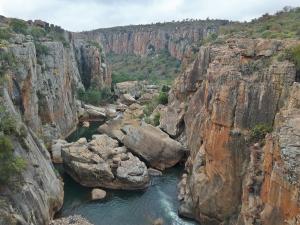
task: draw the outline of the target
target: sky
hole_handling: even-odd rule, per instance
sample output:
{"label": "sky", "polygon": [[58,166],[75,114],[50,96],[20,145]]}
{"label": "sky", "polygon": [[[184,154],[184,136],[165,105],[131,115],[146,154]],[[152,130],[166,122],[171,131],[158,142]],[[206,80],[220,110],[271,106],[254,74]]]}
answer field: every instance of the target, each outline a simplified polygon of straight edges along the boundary
{"label": "sky", "polygon": [[286,6],[300,6],[300,0],[0,0],[0,15],[28,20],[39,19],[58,25],[70,31],[83,31],[107,27],[137,24],[146,24],[156,22],[176,21],[188,18],[199,19],[204,19],[208,18],[215,19],[225,19],[232,20],[247,21],[260,16],[265,13],[274,13]]}

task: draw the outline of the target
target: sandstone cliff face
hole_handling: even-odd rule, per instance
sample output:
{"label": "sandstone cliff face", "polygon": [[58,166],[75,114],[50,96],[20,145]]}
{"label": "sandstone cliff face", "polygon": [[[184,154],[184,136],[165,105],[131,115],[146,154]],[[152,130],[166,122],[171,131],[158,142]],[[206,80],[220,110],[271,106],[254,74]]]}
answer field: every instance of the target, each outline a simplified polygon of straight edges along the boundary
{"label": "sandstone cliff face", "polygon": [[[0,52],[11,53],[15,65],[5,72],[2,78],[0,87],[1,93],[0,98],[2,106],[16,118],[18,123],[23,123],[28,134],[23,141],[13,137],[14,153],[24,159],[27,163],[26,169],[21,173],[19,184],[1,185],[0,190],[0,224],[32,224],[36,225],[49,224],[55,212],[59,210],[62,205],[63,197],[63,188],[60,180],[55,173],[49,154],[44,144],[55,138],[64,137],[76,127],[78,120],[78,106],[76,98],[76,92],[78,88],[86,88],[92,85],[97,88],[110,87],[110,73],[105,63],[105,57],[98,48],[89,46],[87,41],[83,40],[79,41],[69,33],[65,31],[60,31],[65,39],[65,42],[43,38],[34,41],[30,35],[15,34],[1,46]],[[8,62],[0,62],[1,66]],[[48,26],[44,22],[41,26]]]}
{"label": "sandstone cliff face", "polygon": [[[266,145],[262,148],[252,147],[250,161],[247,175],[244,180],[243,185],[243,203],[241,213],[238,224],[243,224],[248,225],[258,223],[266,225],[292,225],[300,223],[300,214],[299,199],[300,187],[299,183],[300,177],[299,149],[300,113],[299,109],[300,103],[300,84],[295,82],[291,88],[291,92],[289,97],[286,101],[285,105],[276,116],[273,134],[266,137]],[[260,192],[254,190],[258,187],[261,187]]]}
{"label": "sandstone cliff face", "polygon": [[[285,47],[286,43],[274,40],[233,39],[222,45],[202,47],[194,64],[181,76],[176,81],[169,97],[170,104],[163,113],[160,127],[173,136],[185,135],[190,152],[190,156],[185,164],[188,174],[181,186],[181,192],[184,196],[180,211],[182,215],[195,218],[203,224],[272,224],[272,221],[283,221],[293,218],[294,222],[286,224],[298,224],[294,218],[299,209],[299,199],[294,184],[288,185],[278,177],[275,183],[275,175],[270,177],[275,166],[272,162],[276,159],[276,150],[272,147],[267,150],[268,142],[265,147],[268,156],[266,160],[258,163],[254,168],[258,166],[264,167],[265,171],[261,173],[261,179],[265,181],[261,188],[257,186],[256,192],[261,193],[264,204],[262,208],[255,209],[263,215],[256,222],[246,223],[248,209],[240,211],[240,207],[253,207],[253,199],[247,195],[245,189],[252,191],[252,187],[246,188],[246,177],[250,176],[251,159],[254,147],[249,142],[249,129],[258,124],[272,124],[276,114],[288,97],[291,86],[295,80],[296,72],[294,65],[287,61],[281,62],[277,61],[275,55]],[[291,217],[283,210],[284,206],[292,206]],[[283,151],[289,156],[284,159],[288,160],[292,153],[288,151]],[[276,188],[276,182],[287,189]],[[285,140],[285,144],[289,146],[293,140]],[[171,127],[168,123],[172,120],[176,122]],[[245,217],[237,219],[238,215],[243,215],[244,211]],[[266,194],[269,190],[273,193]],[[283,196],[278,198],[274,196]]]}
{"label": "sandstone cliff face", "polygon": [[180,60],[182,60],[185,55],[190,55],[193,50],[192,44],[199,42],[209,35],[209,34],[217,32],[219,26],[228,23],[228,21],[218,20],[209,20],[205,21],[181,22],[175,23],[171,23],[147,25],[130,26],[111,28],[101,29],[83,33],[91,39],[98,41],[102,44],[106,52],[112,52],[118,54],[134,54],[142,56],[146,55],[149,53],[167,49],[170,55]]}
{"label": "sandstone cliff face", "polygon": [[86,88],[93,87],[110,87],[111,83],[111,73],[106,62],[105,55],[102,48],[100,44],[98,45],[92,42],[88,42],[83,35],[79,34],[73,34],[74,39],[75,53],[76,59],[78,64],[78,68],[82,79],[83,84]]}

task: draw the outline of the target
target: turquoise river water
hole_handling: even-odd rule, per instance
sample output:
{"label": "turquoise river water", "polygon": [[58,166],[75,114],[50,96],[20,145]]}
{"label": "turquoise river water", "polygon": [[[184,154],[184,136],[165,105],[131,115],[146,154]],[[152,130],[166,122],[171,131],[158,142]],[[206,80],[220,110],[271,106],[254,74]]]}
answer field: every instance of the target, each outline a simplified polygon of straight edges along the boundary
{"label": "turquoise river water", "polygon": [[[180,218],[177,214],[177,210],[179,205],[177,198],[177,185],[182,172],[182,167],[178,166],[167,170],[163,174],[163,176],[152,178],[150,187],[143,191],[117,191],[107,190],[107,196],[105,200],[99,201],[90,201],[90,197],[91,189],[83,187],[78,184],[60,168],[64,181],[65,198],[63,207],[58,216],[61,217],[77,214],[81,215],[95,225],[149,225],[153,224],[153,221],[160,218],[164,221],[164,225],[192,225],[197,223]],[[70,141],[75,141],[80,137],[86,137],[90,139],[92,135],[96,133],[96,129],[99,124],[92,123],[90,129],[84,128],[80,128],[73,133],[67,140]]]}

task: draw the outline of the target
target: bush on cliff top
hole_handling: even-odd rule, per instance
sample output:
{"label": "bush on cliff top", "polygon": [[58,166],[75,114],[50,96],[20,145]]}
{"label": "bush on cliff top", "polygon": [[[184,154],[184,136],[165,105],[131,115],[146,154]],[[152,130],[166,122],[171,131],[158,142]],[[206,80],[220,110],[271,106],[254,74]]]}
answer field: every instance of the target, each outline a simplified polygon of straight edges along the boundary
{"label": "bush on cliff top", "polygon": [[11,19],[10,24],[11,29],[15,32],[18,33],[20,33],[26,35],[28,30],[28,25],[25,21],[18,19]]}
{"label": "bush on cliff top", "polygon": [[295,64],[297,71],[300,71],[300,45],[298,45],[296,46],[291,48],[286,51],[286,59],[290,60],[291,61]]}
{"label": "bush on cliff top", "polygon": [[7,40],[12,36],[10,30],[7,28],[0,28],[0,40]]}
{"label": "bush on cliff top", "polygon": [[265,14],[258,19],[254,19],[250,22],[246,22],[242,23],[238,22],[231,23],[220,28],[220,33],[228,37],[241,37],[264,38],[275,38],[279,39],[294,38],[300,38],[300,33],[299,29],[300,25],[300,7],[296,8],[285,7],[284,9],[278,12],[274,15]]}

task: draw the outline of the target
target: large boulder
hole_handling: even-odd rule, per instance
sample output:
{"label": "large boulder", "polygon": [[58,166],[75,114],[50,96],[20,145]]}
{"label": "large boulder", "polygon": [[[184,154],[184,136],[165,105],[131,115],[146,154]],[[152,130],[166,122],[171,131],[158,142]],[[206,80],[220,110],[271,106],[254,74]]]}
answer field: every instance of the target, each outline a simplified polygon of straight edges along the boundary
{"label": "large boulder", "polygon": [[149,184],[149,177],[146,165],[133,155],[127,151],[126,147],[118,147],[118,141],[111,138],[106,135],[94,135],[89,143],[81,139],[78,141],[65,146],[62,151],[62,155],[66,172],[75,180],[83,186],[92,187],[98,187],[129,190],[142,189],[146,188]]}
{"label": "large boulder", "polygon": [[157,169],[163,170],[166,168],[172,167],[180,161],[184,155],[184,151],[182,145],[178,142],[172,139],[165,133],[159,129],[150,125],[146,124],[142,124],[141,126],[129,125],[125,125],[122,129],[125,134],[123,141],[124,145],[130,149],[133,153],[138,155],[144,159],[148,164]]}
{"label": "large boulder", "polygon": [[136,101],[136,100],[132,95],[128,94],[122,94],[119,99],[121,103],[126,105],[130,105],[137,102]]}
{"label": "large boulder", "polygon": [[103,191],[105,190],[95,188],[95,189],[92,190],[91,195],[91,199],[94,200],[101,200],[105,198],[106,196],[106,191]]}
{"label": "large boulder", "polygon": [[84,117],[86,117],[91,120],[103,120],[107,118],[106,111],[106,109],[101,107],[97,107],[92,105],[85,104],[84,106],[85,114],[84,112]]}

